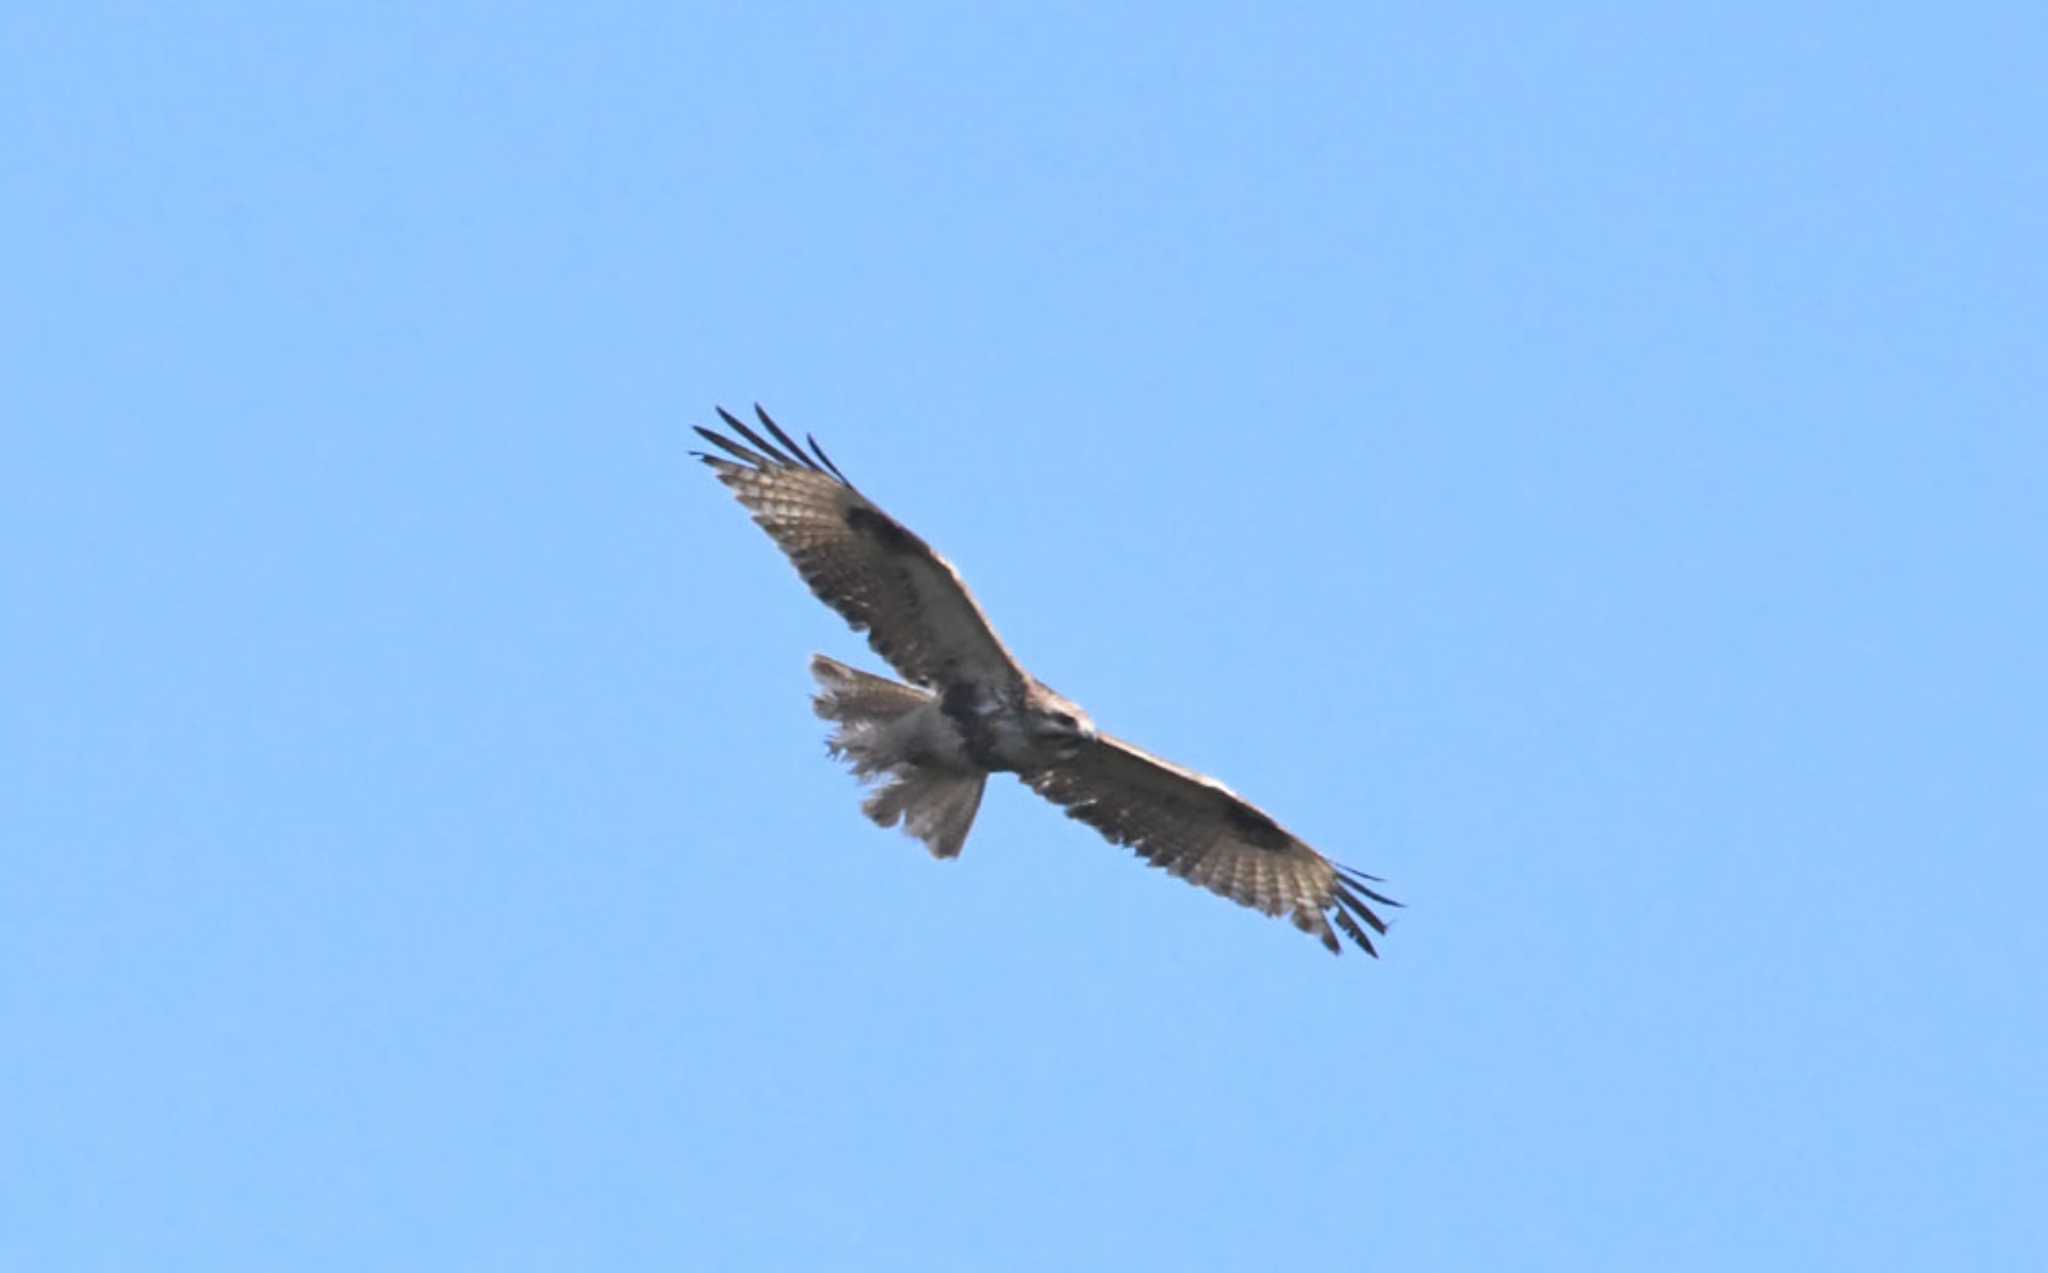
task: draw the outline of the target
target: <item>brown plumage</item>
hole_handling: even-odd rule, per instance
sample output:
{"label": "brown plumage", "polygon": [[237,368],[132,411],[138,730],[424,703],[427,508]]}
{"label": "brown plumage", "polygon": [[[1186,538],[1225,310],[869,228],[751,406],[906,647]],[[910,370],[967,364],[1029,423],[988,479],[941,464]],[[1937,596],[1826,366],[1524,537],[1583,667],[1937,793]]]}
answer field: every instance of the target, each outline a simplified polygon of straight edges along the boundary
{"label": "brown plumage", "polygon": [[790,558],[807,584],[912,685],[900,684],[816,655],[817,714],[835,724],[828,749],[874,787],[862,808],[880,826],[899,824],[941,858],[958,856],[973,822],[989,772],[1012,771],[1030,788],[1116,843],[1129,846],[1153,866],[1268,915],[1285,916],[1336,954],[1339,931],[1370,955],[1387,926],[1369,904],[1400,905],[1370,887],[1378,880],[1333,864],[1221,783],[1098,731],[1082,710],[1028,674],[1009,652],[951,564],[854,488],[811,437],[801,447],[757,406],[763,435],[721,408],[718,414],[742,442],[701,427],[696,431],[724,455],[696,452]]}

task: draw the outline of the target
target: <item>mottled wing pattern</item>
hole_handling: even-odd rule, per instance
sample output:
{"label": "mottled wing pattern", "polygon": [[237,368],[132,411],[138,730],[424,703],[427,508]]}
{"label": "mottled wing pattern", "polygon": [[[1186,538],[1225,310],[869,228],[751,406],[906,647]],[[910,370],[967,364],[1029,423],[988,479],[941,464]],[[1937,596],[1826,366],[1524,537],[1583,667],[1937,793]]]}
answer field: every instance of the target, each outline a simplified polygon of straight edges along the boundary
{"label": "mottled wing pattern", "polygon": [[810,437],[808,454],[757,406],[756,412],[772,443],[722,408],[719,416],[746,444],[699,427],[696,431],[725,454],[697,453],[789,557],[812,591],[866,637],[871,647],[908,680],[931,688],[966,680],[1015,683],[1023,675],[953,567],[922,540],[858,492]]}
{"label": "mottled wing pattern", "polygon": [[1287,915],[1298,928],[1319,938],[1333,954],[1342,949],[1331,922],[1368,954],[1378,956],[1368,929],[1383,935],[1387,925],[1367,904],[1400,905],[1370,888],[1378,878],[1347,870],[1326,859],[1220,783],[1104,734],[1066,761],[1021,776],[1032,789],[1117,844],[1128,845],[1153,866],[1271,916]]}

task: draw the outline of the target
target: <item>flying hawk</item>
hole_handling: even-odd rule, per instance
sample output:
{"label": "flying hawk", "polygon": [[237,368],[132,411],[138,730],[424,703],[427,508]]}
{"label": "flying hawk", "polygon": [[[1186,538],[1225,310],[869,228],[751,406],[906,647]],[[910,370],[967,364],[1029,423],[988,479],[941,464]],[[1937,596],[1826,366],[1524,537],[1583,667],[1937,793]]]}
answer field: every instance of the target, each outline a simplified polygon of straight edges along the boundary
{"label": "flying hawk", "polygon": [[909,684],[903,684],[814,655],[815,712],[836,726],[827,748],[874,788],[862,808],[881,827],[899,824],[940,859],[960,854],[991,772],[1013,772],[1030,788],[1117,844],[1128,845],[1152,865],[1270,916],[1285,915],[1336,954],[1342,949],[1332,923],[1369,955],[1388,926],[1367,904],[1400,905],[1371,888],[1379,878],[1348,870],[1326,859],[1221,783],[1099,731],[1083,710],[1026,672],[1001,641],[953,566],[919,537],[859,493],[808,434],[809,449],[799,446],[757,404],[755,411],[772,442],[720,407],[717,414],[745,444],[704,428],[695,430],[724,455],[696,452],[789,557],[814,594],[840,614]]}

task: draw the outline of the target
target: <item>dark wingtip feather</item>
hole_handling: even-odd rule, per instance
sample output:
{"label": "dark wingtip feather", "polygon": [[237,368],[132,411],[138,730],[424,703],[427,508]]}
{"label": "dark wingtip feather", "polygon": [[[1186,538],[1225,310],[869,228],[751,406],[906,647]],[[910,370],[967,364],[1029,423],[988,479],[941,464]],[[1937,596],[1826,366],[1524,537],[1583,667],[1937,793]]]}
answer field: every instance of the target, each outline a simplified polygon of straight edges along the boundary
{"label": "dark wingtip feather", "polygon": [[812,451],[829,472],[840,481],[850,487],[851,483],[831,460],[816,441],[814,436],[807,433],[806,440]]}
{"label": "dark wingtip feather", "polygon": [[824,472],[804,451],[774,420],[757,401],[753,408],[760,421],[794,458],[796,462],[815,471]]}
{"label": "dark wingtip feather", "polygon": [[1384,882],[1378,877],[1339,866],[1336,869],[1341,880],[1367,897],[1384,905],[1403,909],[1404,904],[1371,888],[1367,882],[1377,883]]}
{"label": "dark wingtip feather", "polygon": [[725,422],[751,445],[763,453],[768,459],[763,461],[764,467],[769,465],[788,468],[805,467],[798,461],[785,454],[742,421],[722,408],[718,408],[718,413]]}
{"label": "dark wingtip feather", "polygon": [[1333,890],[1333,900],[1340,914],[1351,915],[1362,919],[1377,932],[1384,934],[1387,930],[1386,922],[1374,913],[1369,906],[1341,882]]}
{"label": "dark wingtip feather", "polygon": [[[759,468],[802,468],[822,474],[828,474],[850,489],[854,487],[810,434],[806,436],[809,453],[781,428],[759,403],[754,403],[754,409],[762,424],[781,446],[769,441],[723,406],[713,407],[721,420],[757,450],[752,450],[703,427],[692,426],[697,433],[721,449]],[[712,458],[697,452],[691,452],[710,463]]]}
{"label": "dark wingtip feather", "polygon": [[[695,431],[713,445],[746,463],[759,467],[767,467],[769,462],[766,458],[753,452],[723,436],[702,427],[693,426]],[[726,460],[700,452],[690,452],[709,464],[730,463]]]}
{"label": "dark wingtip feather", "polygon": [[1361,949],[1371,957],[1378,958],[1379,954],[1370,936],[1340,907],[1336,912],[1337,922]]}

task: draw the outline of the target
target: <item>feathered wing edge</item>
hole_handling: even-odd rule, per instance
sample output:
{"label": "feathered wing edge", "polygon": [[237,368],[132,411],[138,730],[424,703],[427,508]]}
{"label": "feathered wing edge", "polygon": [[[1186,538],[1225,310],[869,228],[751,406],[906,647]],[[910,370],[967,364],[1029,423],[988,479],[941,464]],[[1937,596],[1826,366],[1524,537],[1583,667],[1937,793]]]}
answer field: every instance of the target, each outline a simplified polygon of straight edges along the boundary
{"label": "feathered wing edge", "polygon": [[[751,450],[703,427],[693,426],[694,431],[711,443],[740,460],[757,468],[773,467],[802,468],[832,477],[849,490],[857,490],[826,454],[812,435],[805,435],[811,454],[807,455],[759,404],[755,404],[755,411],[760,421],[786,449],[787,454],[762,438],[737,417],[722,407],[713,408],[725,423],[759,450]],[[703,452],[693,452],[700,459],[714,459]]]}
{"label": "feathered wing edge", "polygon": [[1378,877],[1343,867],[1322,856],[1220,783],[1104,734],[1067,760],[1021,776],[1028,786],[1116,844],[1130,847],[1150,865],[1267,915],[1284,916],[1335,954],[1341,952],[1340,931],[1368,955],[1379,956],[1373,937],[1389,928],[1370,903],[1393,907],[1402,905],[1376,889]]}
{"label": "feathered wing edge", "polygon": [[[1403,904],[1371,888],[1371,884],[1383,882],[1381,878],[1328,862],[1336,878],[1331,888],[1334,905],[1330,913],[1340,928],[1369,955],[1379,957],[1373,941],[1359,925],[1360,919],[1377,934],[1384,935],[1390,927],[1361,898],[1369,899],[1389,907],[1400,908]],[[1324,945],[1334,953],[1339,953],[1340,947],[1334,936],[1325,929],[1320,935]]]}

